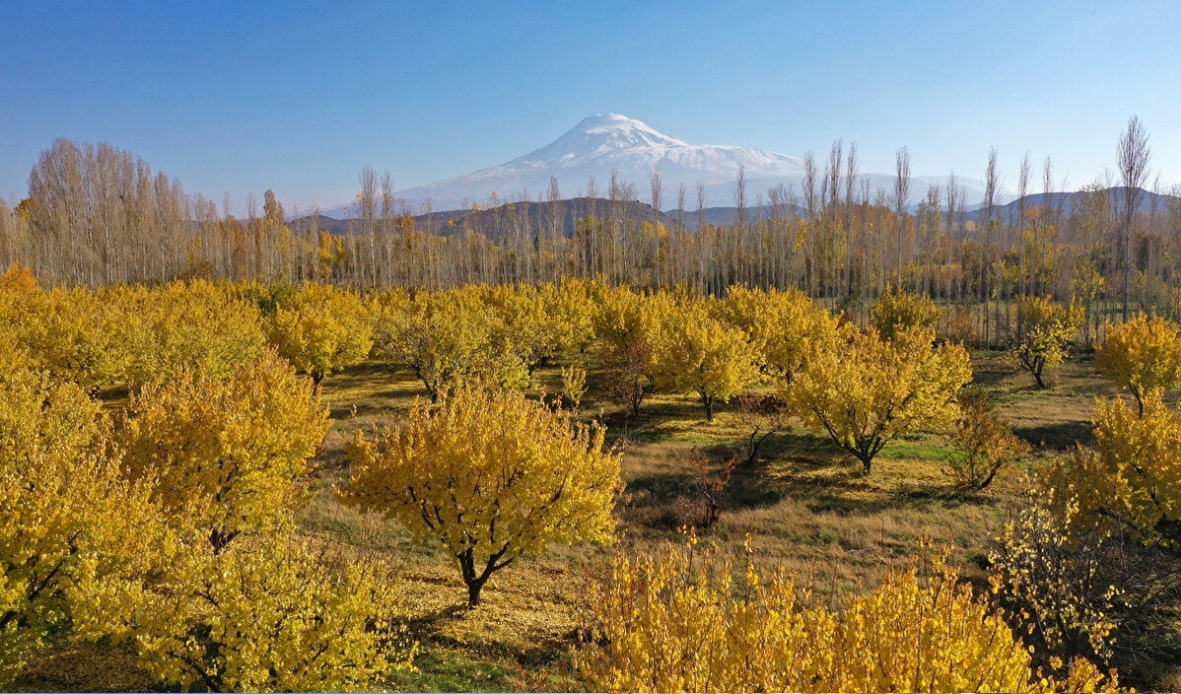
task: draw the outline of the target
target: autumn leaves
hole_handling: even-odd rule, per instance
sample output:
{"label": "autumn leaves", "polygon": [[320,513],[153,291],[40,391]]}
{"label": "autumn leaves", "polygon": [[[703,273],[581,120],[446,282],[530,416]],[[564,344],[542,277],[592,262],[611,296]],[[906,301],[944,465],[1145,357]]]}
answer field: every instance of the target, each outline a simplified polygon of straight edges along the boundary
{"label": "autumn leaves", "polygon": [[[438,543],[453,560],[473,607],[496,572],[554,542],[612,542],[621,459],[600,425],[576,410],[581,397],[614,398],[631,416],[643,415],[647,395],[659,390],[691,396],[709,420],[720,404],[754,390],[858,458],[866,475],[884,444],[910,431],[949,428],[960,419],[959,390],[972,377],[964,348],[935,340],[930,300],[906,294],[887,294],[863,329],[819,307],[802,292],[733,288],[722,298],[680,290],[645,293],[589,281],[532,287],[470,286],[436,292],[389,290],[364,295],[319,284],[177,282],[158,287],[114,286],[98,290],[42,290],[21,270],[0,277],[0,453],[0,545],[5,553],[0,585],[0,677],[10,677],[43,640],[68,623],[78,637],[122,639],[160,683],[216,689],[363,688],[391,668],[408,666],[414,648],[400,639],[398,586],[381,561],[331,553],[294,531],[293,511],[305,496],[304,478],[330,424],[316,387],[372,355],[416,374],[425,395],[389,430],[356,434],[348,448],[350,475],[338,491],[340,500],[396,519],[419,538]],[[979,679],[981,683],[1029,684],[1028,659],[995,612],[945,573],[926,583],[904,572],[842,614],[803,605],[787,578],[746,569],[734,578],[688,572],[679,549],[664,557],[618,558],[596,601],[600,634],[615,634],[578,655],[584,678],[595,687],[791,688],[925,686],[928,680],[859,679],[873,663],[855,654],[884,658],[882,623],[915,637],[917,660],[899,661],[900,672],[957,657],[1013,664],[1014,679]],[[681,674],[656,671],[659,650],[676,636],[714,649],[718,662],[680,662]],[[1155,423],[1152,390],[1176,374],[1140,371],[1117,360],[1113,333],[1112,370],[1143,396],[1147,423]],[[525,396],[561,368],[563,399]],[[969,478],[977,485],[996,471],[994,459],[981,457]],[[906,621],[916,608],[948,615],[943,622]],[[1133,479],[1126,484],[1129,504],[1151,491]],[[1130,336],[1125,351],[1136,352],[1151,339]],[[951,679],[929,681],[967,689],[975,680]],[[1135,429],[1112,409],[1113,429]]]}

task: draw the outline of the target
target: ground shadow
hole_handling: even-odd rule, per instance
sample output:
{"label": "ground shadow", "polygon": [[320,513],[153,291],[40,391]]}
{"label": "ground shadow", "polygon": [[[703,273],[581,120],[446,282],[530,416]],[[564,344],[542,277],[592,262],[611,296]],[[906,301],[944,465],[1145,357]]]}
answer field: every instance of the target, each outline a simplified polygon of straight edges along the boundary
{"label": "ground shadow", "polygon": [[1035,447],[1058,451],[1062,451],[1072,448],[1077,444],[1085,446],[1092,446],[1096,443],[1091,423],[1083,421],[1070,421],[1036,426],[1015,428],[1014,433]]}

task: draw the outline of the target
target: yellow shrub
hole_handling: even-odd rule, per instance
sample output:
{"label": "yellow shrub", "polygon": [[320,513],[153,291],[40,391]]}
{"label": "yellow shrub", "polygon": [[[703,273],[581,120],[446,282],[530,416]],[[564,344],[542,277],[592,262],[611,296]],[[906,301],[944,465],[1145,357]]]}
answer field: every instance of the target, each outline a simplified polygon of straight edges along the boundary
{"label": "yellow shrub", "polygon": [[610,514],[619,484],[620,455],[603,449],[605,431],[600,427],[573,424],[568,414],[552,410],[517,393],[466,386],[441,395],[438,408],[417,400],[404,426],[372,441],[359,432],[347,447],[353,468],[352,484],[340,493],[347,502],[397,518],[419,537],[437,539],[458,562],[469,593],[469,605],[478,604],[481,589],[492,574],[525,553],[543,550],[550,542],[611,541],[614,522]]}
{"label": "yellow shrub", "polygon": [[254,363],[237,368],[226,381],[203,371],[185,369],[166,382],[146,385],[131,401],[125,435],[125,468],[133,479],[152,477],[156,496],[172,513],[197,513],[213,547],[220,548],[244,530],[271,530],[283,524],[298,496],[297,480],[307,472],[307,461],[314,456],[328,429],[328,414],[307,380],[297,375],[284,359],[270,352]]}
{"label": "yellow shrub", "polygon": [[610,574],[594,585],[591,602],[596,624],[592,644],[575,652],[575,663],[591,691],[817,691],[877,692],[882,691],[1090,691],[1117,686],[1114,678],[1108,681],[1087,661],[1075,660],[1063,681],[1044,678],[1031,668],[1032,654],[1005,622],[1003,613],[985,597],[977,598],[952,568],[936,564],[934,576],[921,578],[916,568],[891,572],[879,588],[855,599],[840,613],[812,603],[807,593],[798,593],[791,578],[779,571],[764,579],[750,565],[738,574],[714,552],[670,547],[656,557],[615,557]]}

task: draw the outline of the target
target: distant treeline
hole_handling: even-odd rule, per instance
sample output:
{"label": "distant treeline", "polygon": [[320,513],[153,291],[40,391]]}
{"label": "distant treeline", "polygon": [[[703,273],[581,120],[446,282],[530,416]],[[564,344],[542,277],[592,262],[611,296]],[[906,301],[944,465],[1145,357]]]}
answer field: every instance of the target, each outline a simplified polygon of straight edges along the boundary
{"label": "distant treeline", "polygon": [[[1015,326],[1014,298],[1031,294],[1081,302],[1089,314],[1084,339],[1091,343],[1105,310],[1181,316],[1181,197],[1144,192],[1146,170],[1125,172],[1121,148],[1121,181],[1100,181],[1069,195],[1053,194],[1051,162],[1043,164],[1041,194],[1032,194],[1030,158],[1023,159],[1016,203],[999,206],[995,151],[988,159],[983,205],[968,211],[963,186],[955,178],[912,195],[908,154],[900,149],[894,191],[872,191],[857,172],[855,152],[835,144],[823,165],[808,156],[801,190],[780,186],[761,194],[748,191],[741,177],[736,181],[732,225],[713,224],[706,218],[704,189],[664,191],[656,173],[643,201],[633,185],[611,178],[597,195],[593,179],[584,198],[563,200],[555,182],[541,199],[477,206],[458,213],[425,213],[398,203],[388,177],[363,169],[354,218],[337,234],[325,229],[316,213],[291,222],[282,204],[267,190],[262,211],[240,219],[200,195],[187,195],[180,184],[125,150],[59,140],[43,152],[30,173],[28,197],[13,208],[0,199],[0,263],[27,265],[43,283],[93,286],[121,282],[157,283],[180,277],[317,280],[363,289],[395,286],[438,289],[473,283],[536,283],[591,277],[639,288],[681,284],[719,295],[731,284],[797,289],[863,320],[869,304],[892,286],[927,295],[950,308],[970,307],[973,340],[992,345]],[[1143,136],[1135,119],[1121,140]],[[671,197],[678,211],[657,212]]]}

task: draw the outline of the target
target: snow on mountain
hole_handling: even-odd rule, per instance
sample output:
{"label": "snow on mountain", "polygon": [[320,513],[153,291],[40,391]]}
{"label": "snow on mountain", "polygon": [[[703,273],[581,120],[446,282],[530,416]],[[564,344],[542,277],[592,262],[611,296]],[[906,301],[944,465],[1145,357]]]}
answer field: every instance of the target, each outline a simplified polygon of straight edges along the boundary
{"label": "snow on mountain", "polygon": [[[792,187],[797,197],[802,198],[803,161],[796,157],[748,147],[692,144],[658,131],[638,120],[615,114],[589,116],[552,143],[502,165],[397,192],[398,196],[417,209],[428,203],[435,211],[459,209],[473,203],[486,204],[494,192],[499,202],[528,199],[534,201],[548,194],[551,177],[556,179],[563,199],[589,195],[588,182],[593,176],[596,197],[608,197],[612,173],[621,184],[630,184],[635,199],[651,203],[651,179],[654,171],[660,171],[662,182],[662,210],[676,209],[679,186],[686,186],[685,209],[697,209],[697,183],[705,184],[706,207],[726,207],[735,205],[735,184],[740,168],[745,172],[747,206],[754,206],[761,194],[766,202],[767,191],[780,184]],[[869,181],[871,198],[877,189],[893,191],[893,176],[870,173],[861,176]],[[911,201],[914,206],[926,195],[926,180],[939,184],[946,179],[917,177],[912,180]],[[966,201],[970,207],[982,198],[982,182],[960,178],[967,190]],[[344,217],[344,205],[321,211],[325,216]]]}
{"label": "snow on mountain", "polygon": [[429,200],[433,209],[456,209],[466,202],[484,203],[494,191],[502,201],[526,197],[535,200],[549,191],[551,176],[556,178],[563,198],[586,195],[589,177],[594,177],[596,195],[606,198],[613,171],[620,183],[632,184],[637,199],[650,202],[650,186],[653,170],[661,173],[664,209],[675,206],[679,186],[683,183],[687,190],[686,206],[695,207],[697,182],[705,183],[709,205],[733,204],[734,186],[740,167],[744,168],[751,204],[755,195],[780,182],[797,185],[803,171],[800,159],[776,153],[745,147],[692,144],[657,131],[641,121],[614,114],[590,116],[550,144],[502,165],[399,192],[399,196],[417,206]]}

